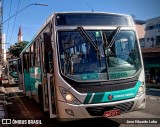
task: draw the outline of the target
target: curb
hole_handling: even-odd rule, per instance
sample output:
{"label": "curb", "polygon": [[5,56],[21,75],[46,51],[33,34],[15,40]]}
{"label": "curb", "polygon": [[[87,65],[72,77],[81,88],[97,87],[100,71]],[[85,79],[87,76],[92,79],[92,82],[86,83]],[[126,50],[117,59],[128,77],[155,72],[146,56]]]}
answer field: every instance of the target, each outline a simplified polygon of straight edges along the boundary
{"label": "curb", "polygon": [[156,96],[146,95],[146,98],[150,99],[159,100],[160,100],[160,97]]}

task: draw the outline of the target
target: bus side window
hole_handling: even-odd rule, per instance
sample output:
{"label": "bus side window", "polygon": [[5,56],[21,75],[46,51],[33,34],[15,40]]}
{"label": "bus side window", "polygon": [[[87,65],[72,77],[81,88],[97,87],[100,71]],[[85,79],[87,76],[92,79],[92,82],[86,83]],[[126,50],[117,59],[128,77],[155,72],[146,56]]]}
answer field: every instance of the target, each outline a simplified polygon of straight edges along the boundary
{"label": "bus side window", "polygon": [[18,70],[21,75],[22,73],[22,68],[21,59],[18,59]]}
{"label": "bus side window", "polygon": [[44,40],[45,54],[45,60],[46,72],[48,73],[52,73],[53,71],[53,52],[51,42],[51,33],[44,33]]}
{"label": "bus side window", "polygon": [[23,56],[23,70],[27,70],[25,71],[29,72],[29,53],[24,53]]}
{"label": "bus side window", "polygon": [[40,52],[39,39],[37,39],[35,43],[34,50],[35,54],[34,52],[35,56],[34,54],[35,58],[35,66],[38,67],[40,66]]}
{"label": "bus side window", "polygon": [[30,49],[29,62],[29,64],[30,62],[29,67],[34,67],[35,63],[35,59],[34,52],[35,54],[34,45],[35,47],[34,43],[35,45],[35,41],[31,46]]}
{"label": "bus side window", "polygon": [[43,40],[41,44],[42,52],[42,61],[43,73],[46,73],[46,69],[45,56],[45,51],[44,44]]}

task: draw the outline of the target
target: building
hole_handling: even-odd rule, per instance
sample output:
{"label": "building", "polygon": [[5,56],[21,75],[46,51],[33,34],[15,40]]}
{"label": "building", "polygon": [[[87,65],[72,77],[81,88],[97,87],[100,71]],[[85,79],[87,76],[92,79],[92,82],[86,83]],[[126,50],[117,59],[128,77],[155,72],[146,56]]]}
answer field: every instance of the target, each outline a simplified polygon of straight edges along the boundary
{"label": "building", "polygon": [[1,52],[0,56],[1,58],[1,63],[3,66],[6,62],[6,49],[5,46],[6,48],[5,44],[6,46],[5,40],[6,42],[5,35],[6,34],[2,34],[2,39]]}
{"label": "building", "polygon": [[140,46],[142,47],[142,51],[144,64],[146,76],[146,81],[154,83],[160,83],[160,16],[158,17],[146,20],[145,25],[145,35],[144,39],[145,41],[144,46]]}
{"label": "building", "polygon": [[3,24],[2,26],[3,18],[3,0],[0,0],[0,65],[2,62],[2,55],[1,57],[2,51],[2,34]]}
{"label": "building", "polygon": [[23,37],[22,33],[21,26],[19,27],[18,36],[18,43],[22,42],[23,41]]}
{"label": "building", "polygon": [[160,47],[160,16],[155,18],[149,19],[146,21],[146,27],[145,32],[146,30],[145,35],[145,46],[144,46],[145,48],[156,47]]}
{"label": "building", "polygon": [[145,38],[145,21],[139,20],[134,20],[135,22],[135,24],[137,31],[139,41],[142,48],[145,46],[145,41],[144,36]]}
{"label": "building", "polygon": [[160,47],[153,47],[149,48],[142,48],[142,51],[144,64],[146,75],[146,81],[149,82],[156,83],[160,83]]}
{"label": "building", "polygon": [[5,44],[6,41],[5,34],[2,34],[2,60],[5,65],[6,62],[6,58],[7,60],[6,55],[6,42]]}

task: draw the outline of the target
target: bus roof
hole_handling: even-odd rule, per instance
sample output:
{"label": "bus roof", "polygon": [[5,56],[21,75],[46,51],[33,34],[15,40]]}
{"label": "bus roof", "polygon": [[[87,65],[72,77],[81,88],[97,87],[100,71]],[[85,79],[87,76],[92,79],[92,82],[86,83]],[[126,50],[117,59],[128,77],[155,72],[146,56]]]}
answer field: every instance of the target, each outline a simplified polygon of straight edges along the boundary
{"label": "bus roof", "polygon": [[33,42],[36,38],[41,32],[45,27],[52,19],[54,15],[61,14],[74,14],[72,13],[79,14],[94,14],[92,13],[99,14],[103,14],[114,15],[121,16],[130,17],[131,19],[133,18],[129,15],[125,14],[114,13],[108,12],[84,12],[77,11],[73,12],[55,12],[50,15],[46,20],[40,29],[34,36],[24,49],[22,51],[20,54],[21,55]]}
{"label": "bus roof", "polygon": [[52,13],[52,15],[59,14],[70,14],[74,13],[79,14],[86,14],[84,13],[89,14],[94,14],[92,13],[99,14],[105,14],[116,15],[123,16],[132,17],[130,15],[119,13],[103,12],[91,12],[85,11],[87,12],[83,11],[72,11],[74,12],[71,11],[69,12],[56,12]]}

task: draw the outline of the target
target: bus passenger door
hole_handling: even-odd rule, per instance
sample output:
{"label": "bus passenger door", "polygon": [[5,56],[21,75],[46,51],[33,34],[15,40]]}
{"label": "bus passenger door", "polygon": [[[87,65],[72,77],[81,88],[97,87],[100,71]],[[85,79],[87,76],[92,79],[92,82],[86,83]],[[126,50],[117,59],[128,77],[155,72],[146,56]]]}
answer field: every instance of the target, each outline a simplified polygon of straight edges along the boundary
{"label": "bus passenger door", "polygon": [[22,78],[23,82],[23,93],[27,96],[31,96],[31,90],[30,81],[29,66],[29,49],[28,51],[23,53],[22,58],[22,62],[23,60],[22,65],[22,77],[23,79]]}
{"label": "bus passenger door", "polygon": [[50,118],[55,118],[56,116],[55,100],[54,89],[54,78],[53,74],[47,73],[48,87],[48,92],[49,106],[49,112]]}
{"label": "bus passenger door", "polygon": [[51,43],[51,34],[49,33],[44,33],[44,44],[45,50],[44,48],[45,57],[44,55],[45,59],[44,58],[45,62],[45,69],[46,75],[45,73],[45,78],[47,78],[47,80],[43,87],[45,92],[44,97],[44,104],[47,106],[48,105],[49,112],[50,116],[50,118],[52,118],[56,117],[55,113],[54,92],[54,73],[53,58],[53,51]]}
{"label": "bus passenger door", "polygon": [[[42,41],[41,46],[41,55],[42,53],[41,58],[41,64],[42,62],[41,66],[42,78],[42,84],[43,85],[39,86],[38,90],[39,98],[39,104],[43,106],[43,110],[46,111],[50,110],[49,109],[49,105],[48,92],[47,73],[46,69],[47,67],[46,63],[48,63],[47,60],[47,55],[46,55],[47,53],[45,45],[46,41]],[[42,101],[43,99],[43,103]]]}

